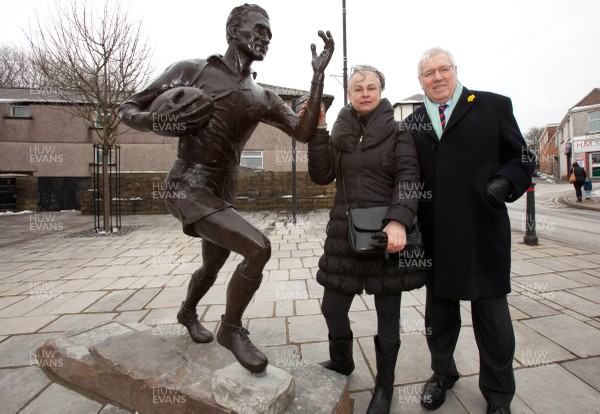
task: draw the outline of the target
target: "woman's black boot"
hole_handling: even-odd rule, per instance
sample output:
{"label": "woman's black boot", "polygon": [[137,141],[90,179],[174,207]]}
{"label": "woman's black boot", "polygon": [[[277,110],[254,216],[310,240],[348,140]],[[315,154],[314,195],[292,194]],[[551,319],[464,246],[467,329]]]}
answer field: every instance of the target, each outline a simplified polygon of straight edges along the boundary
{"label": "woman's black boot", "polygon": [[375,387],[373,395],[366,414],[389,414],[393,395],[394,373],[398,354],[400,346],[399,340],[394,350],[386,356],[380,352],[378,344],[378,336],[374,336],[374,340],[376,355],[377,374],[375,381]]}
{"label": "woman's black boot", "polygon": [[347,376],[353,372],[355,368],[353,357],[353,338],[351,333],[351,338],[347,340],[332,340],[329,335],[329,348],[330,360],[322,362],[319,364],[326,368]]}

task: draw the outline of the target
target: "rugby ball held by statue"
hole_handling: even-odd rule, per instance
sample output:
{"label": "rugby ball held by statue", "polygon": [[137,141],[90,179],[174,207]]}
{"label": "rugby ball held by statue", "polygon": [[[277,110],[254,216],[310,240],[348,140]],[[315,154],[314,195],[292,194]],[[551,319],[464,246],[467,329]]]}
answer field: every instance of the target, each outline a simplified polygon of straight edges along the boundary
{"label": "rugby ball held by statue", "polygon": [[[154,99],[146,111],[151,113],[152,130],[157,134],[171,136],[177,136],[189,134],[205,126],[209,120],[213,110],[213,104],[211,96],[198,88],[185,86],[186,87],[175,87],[164,92]],[[171,104],[175,107],[182,105],[181,110],[169,110],[168,107],[162,108],[166,104]],[[197,109],[198,113],[193,119],[187,115]]]}

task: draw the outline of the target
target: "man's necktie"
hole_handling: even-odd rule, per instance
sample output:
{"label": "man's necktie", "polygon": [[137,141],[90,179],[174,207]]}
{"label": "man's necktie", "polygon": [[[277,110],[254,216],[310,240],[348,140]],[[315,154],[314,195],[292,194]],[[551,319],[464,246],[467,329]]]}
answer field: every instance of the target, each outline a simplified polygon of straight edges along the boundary
{"label": "man's necktie", "polygon": [[445,129],[446,121],[444,112],[445,110],[448,106],[447,104],[442,104],[444,105],[439,105],[438,109],[439,111],[440,120],[442,129],[443,130]]}

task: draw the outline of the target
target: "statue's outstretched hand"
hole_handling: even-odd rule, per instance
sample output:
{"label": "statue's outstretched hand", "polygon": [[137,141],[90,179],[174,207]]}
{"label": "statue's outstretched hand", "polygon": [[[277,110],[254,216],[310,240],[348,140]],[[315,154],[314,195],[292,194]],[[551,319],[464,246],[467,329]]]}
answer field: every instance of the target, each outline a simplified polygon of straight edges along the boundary
{"label": "statue's outstretched hand", "polygon": [[322,52],[317,56],[316,49],[316,45],[311,43],[312,59],[312,64],[314,72],[323,73],[330,61],[334,51],[335,45],[333,38],[328,30],[327,32],[319,31],[318,34],[324,41],[324,48]]}

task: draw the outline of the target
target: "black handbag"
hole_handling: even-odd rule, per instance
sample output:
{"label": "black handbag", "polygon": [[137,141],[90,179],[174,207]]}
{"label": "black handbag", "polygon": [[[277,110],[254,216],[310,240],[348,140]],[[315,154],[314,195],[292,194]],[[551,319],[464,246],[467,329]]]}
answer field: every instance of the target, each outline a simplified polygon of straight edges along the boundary
{"label": "black handbag", "polygon": [[373,207],[347,209],[348,222],[349,226],[349,242],[354,253],[360,255],[383,255],[388,241],[381,235],[383,226],[383,220],[388,210],[388,206],[377,206]]}

